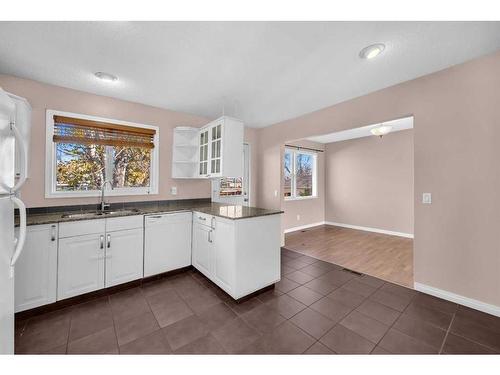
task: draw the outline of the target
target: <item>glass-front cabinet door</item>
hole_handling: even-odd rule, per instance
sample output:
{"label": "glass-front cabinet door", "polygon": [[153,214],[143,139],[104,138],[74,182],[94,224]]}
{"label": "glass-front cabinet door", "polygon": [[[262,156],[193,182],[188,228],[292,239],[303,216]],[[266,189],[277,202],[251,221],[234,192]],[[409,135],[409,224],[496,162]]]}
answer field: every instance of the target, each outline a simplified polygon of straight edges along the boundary
{"label": "glass-front cabinet door", "polygon": [[199,144],[199,176],[205,176],[209,174],[208,168],[209,164],[208,160],[209,136],[209,129],[200,132]]}
{"label": "glass-front cabinet door", "polygon": [[222,137],[222,124],[218,124],[211,127],[210,130],[211,135],[210,140],[211,144],[210,145],[210,175],[217,175],[221,173],[221,159]]}

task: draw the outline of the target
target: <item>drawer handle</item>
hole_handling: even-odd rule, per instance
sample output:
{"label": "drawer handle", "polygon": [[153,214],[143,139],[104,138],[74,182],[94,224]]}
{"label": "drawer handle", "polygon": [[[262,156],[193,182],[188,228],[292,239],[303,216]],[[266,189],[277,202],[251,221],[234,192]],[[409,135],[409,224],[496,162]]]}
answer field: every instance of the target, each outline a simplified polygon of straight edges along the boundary
{"label": "drawer handle", "polygon": [[107,248],[110,248],[111,244],[111,235],[109,234],[107,234]]}
{"label": "drawer handle", "polygon": [[148,216],[148,218],[155,219],[159,219],[163,217],[161,216]]}
{"label": "drawer handle", "polygon": [[103,249],[104,247],[104,236],[102,235],[100,235],[100,249]]}
{"label": "drawer handle", "polygon": [[204,217],[198,216],[198,219],[204,221],[206,221],[206,218]]}
{"label": "drawer handle", "polygon": [[214,229],[215,229],[215,217],[212,217],[211,220],[211,228]]}
{"label": "drawer handle", "polygon": [[55,241],[56,235],[56,227],[55,225],[51,225],[51,241]]}

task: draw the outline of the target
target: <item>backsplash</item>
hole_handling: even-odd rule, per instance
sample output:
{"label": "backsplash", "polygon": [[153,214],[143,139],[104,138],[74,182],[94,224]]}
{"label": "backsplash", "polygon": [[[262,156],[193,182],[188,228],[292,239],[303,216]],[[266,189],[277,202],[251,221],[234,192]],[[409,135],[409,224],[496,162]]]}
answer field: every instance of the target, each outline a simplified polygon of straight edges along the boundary
{"label": "backsplash", "polygon": [[[153,201],[120,202],[110,203],[110,210],[117,210],[135,207],[152,207],[165,206],[174,207],[178,205],[210,203],[212,199],[208,198],[198,198],[194,199],[163,200]],[[84,205],[66,205],[60,206],[38,207],[27,208],[27,214],[43,214],[57,212],[91,211],[100,209],[100,204],[86,204]],[[14,214],[18,214],[17,208]]]}

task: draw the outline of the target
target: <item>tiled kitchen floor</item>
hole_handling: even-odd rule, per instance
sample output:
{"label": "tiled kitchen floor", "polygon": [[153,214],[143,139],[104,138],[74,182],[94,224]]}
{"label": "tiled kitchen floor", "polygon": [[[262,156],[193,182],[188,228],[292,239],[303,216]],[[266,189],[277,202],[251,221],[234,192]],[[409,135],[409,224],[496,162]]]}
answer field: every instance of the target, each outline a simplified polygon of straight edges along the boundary
{"label": "tiled kitchen floor", "polygon": [[339,266],[282,249],[282,279],[273,290],[265,292],[240,304],[235,303],[197,271],[190,271],[138,287],[23,321],[16,321],[16,353],[76,354],[81,353],[145,354],[149,353],[168,354],[243,353],[250,354],[321,354],[456,353],[500,353],[500,319],[492,316],[371,277],[344,271]]}

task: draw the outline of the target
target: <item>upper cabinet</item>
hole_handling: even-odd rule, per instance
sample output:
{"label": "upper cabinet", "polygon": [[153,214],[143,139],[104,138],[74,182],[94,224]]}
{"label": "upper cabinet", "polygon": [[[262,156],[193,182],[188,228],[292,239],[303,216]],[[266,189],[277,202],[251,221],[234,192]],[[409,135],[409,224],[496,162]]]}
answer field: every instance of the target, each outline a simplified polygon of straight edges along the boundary
{"label": "upper cabinet", "polygon": [[243,148],[244,126],[241,121],[224,116],[200,128],[180,127],[174,128],[172,178],[205,178],[228,177],[241,177],[243,173]]}

